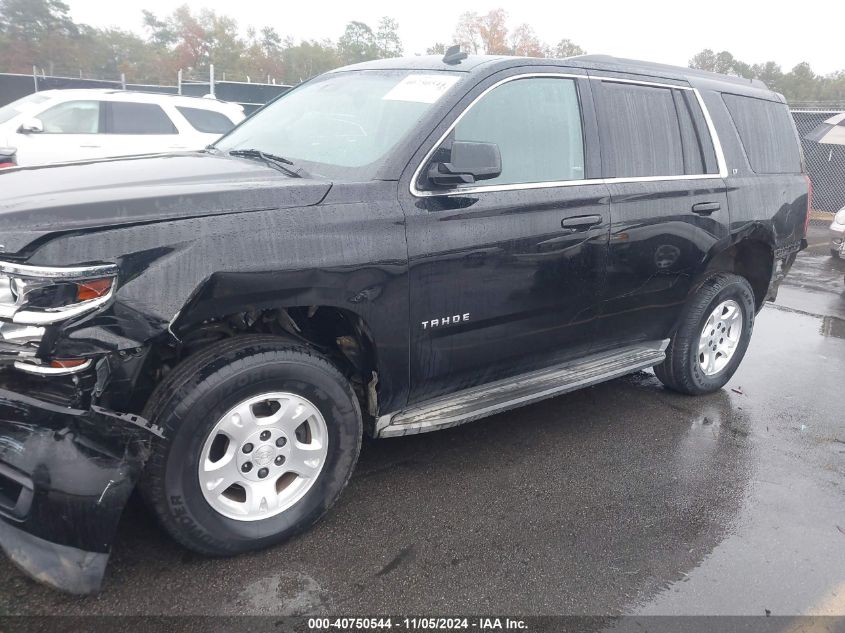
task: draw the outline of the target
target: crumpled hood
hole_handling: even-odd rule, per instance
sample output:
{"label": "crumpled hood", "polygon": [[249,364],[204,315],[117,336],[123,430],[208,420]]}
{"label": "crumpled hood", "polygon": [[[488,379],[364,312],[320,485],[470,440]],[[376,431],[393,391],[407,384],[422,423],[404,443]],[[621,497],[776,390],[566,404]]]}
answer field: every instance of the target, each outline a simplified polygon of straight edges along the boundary
{"label": "crumpled hood", "polygon": [[73,163],[40,167],[28,167],[0,171],[0,254],[17,254],[31,243],[52,233],[83,230],[228,213],[309,206],[320,203],[331,188],[331,183],[323,180],[292,178],[259,161],[206,153],[195,152]]}

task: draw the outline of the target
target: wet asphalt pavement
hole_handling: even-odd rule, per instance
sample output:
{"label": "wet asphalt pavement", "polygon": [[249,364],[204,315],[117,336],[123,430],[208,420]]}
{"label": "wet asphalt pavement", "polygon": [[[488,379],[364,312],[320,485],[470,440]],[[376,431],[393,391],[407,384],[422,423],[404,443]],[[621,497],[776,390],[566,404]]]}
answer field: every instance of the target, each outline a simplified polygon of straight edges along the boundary
{"label": "wet asphalt pavement", "polygon": [[203,559],[180,548],[165,536],[136,498],[125,513],[102,594],[85,598],[57,594],[25,578],[4,559],[0,561],[0,614],[452,614],[501,613],[529,615],[568,614],[845,614],[845,283],[845,263],[830,259],[824,227],[812,230],[809,250],[801,254],[777,303],[760,313],[748,354],[735,377],[721,393],[695,399],[667,392],[648,371],[472,424],[433,434],[365,443],[356,473],[337,506],[314,529],[282,546],[230,560]]}

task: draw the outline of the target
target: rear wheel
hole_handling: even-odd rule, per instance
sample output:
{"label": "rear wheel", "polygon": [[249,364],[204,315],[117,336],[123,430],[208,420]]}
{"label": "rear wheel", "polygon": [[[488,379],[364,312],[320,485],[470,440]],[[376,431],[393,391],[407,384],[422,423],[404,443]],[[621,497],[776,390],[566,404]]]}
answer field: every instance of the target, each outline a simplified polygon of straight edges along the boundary
{"label": "rear wheel", "polygon": [[168,376],[152,396],[144,414],[164,429],[165,439],[154,445],[140,488],[167,531],[184,546],[207,555],[230,555],[272,545],[313,524],[335,501],[351,476],[360,448],[362,424],[358,400],[345,378],[328,360],[305,346],[270,336],[246,336],[224,341],[188,359]]}
{"label": "rear wheel", "polygon": [[838,249],[835,249],[831,248],[830,252],[831,256],[838,259],[839,257],[840,259],[840,253]]}
{"label": "rear wheel", "polygon": [[728,273],[718,273],[707,279],[693,296],[683,310],[679,325],[667,348],[665,361],[654,368],[656,376],[669,388],[690,395],[699,395],[717,391],[731,378],[745,354],[752,333],[755,314],[755,304],[753,290],[744,278]]}

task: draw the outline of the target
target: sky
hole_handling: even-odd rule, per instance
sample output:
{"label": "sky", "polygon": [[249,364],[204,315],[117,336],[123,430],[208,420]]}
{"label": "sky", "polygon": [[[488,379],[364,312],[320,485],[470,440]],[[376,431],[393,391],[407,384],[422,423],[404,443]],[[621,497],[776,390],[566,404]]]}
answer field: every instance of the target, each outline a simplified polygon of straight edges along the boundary
{"label": "sky", "polygon": [[[832,1],[806,0],[802,3],[749,0],[650,1],[614,0],[582,0],[574,2],[527,0],[430,0],[411,2],[376,0],[306,2],[278,0],[186,0],[191,9],[209,8],[236,19],[243,30],[248,26],[273,26],[281,35],[301,39],[338,39],[348,21],[359,20],[374,27],[382,15],[396,18],[406,54],[422,54],[435,42],[450,43],[459,15],[467,10],[482,13],[501,6],[508,14],[510,28],[524,22],[531,24],[541,40],[553,44],[566,37],[590,52],[686,66],[691,56],[703,49],[727,50],[743,62],[752,63],[774,60],[786,70],[806,60],[817,73],[825,74],[845,68],[845,48],[842,44],[843,22]],[[66,0],[74,20],[99,27],[114,26],[142,32],[142,7],[164,16],[183,3],[177,0]]]}

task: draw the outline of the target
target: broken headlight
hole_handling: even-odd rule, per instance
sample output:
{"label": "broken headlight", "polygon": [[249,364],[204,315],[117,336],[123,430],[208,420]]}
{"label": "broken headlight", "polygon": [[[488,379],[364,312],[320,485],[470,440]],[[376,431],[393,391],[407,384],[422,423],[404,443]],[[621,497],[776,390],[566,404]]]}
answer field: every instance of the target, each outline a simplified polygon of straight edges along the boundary
{"label": "broken headlight", "polygon": [[43,325],[55,323],[87,313],[106,303],[114,294],[117,272],[117,268],[114,264],[74,267],[45,267],[24,265],[0,261],[0,319],[23,325]]}

